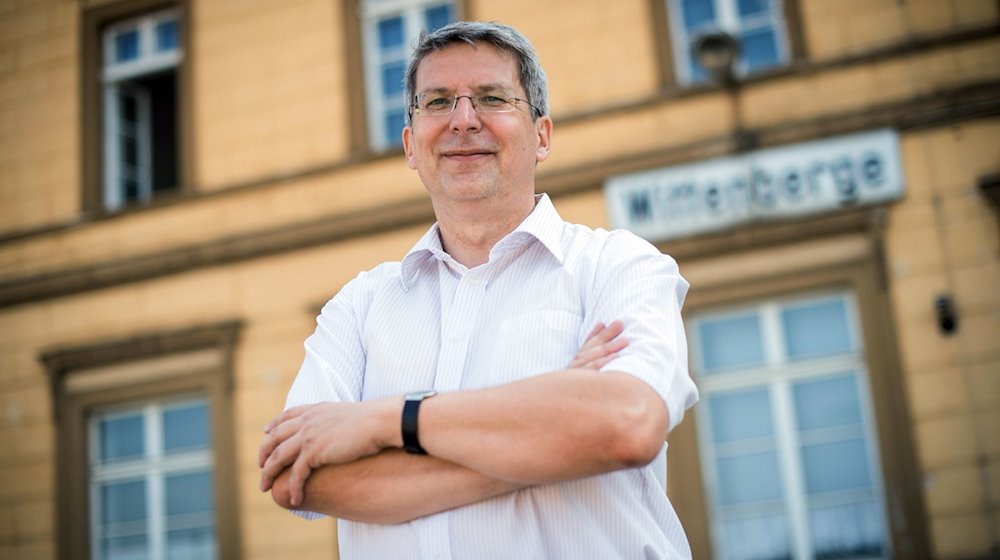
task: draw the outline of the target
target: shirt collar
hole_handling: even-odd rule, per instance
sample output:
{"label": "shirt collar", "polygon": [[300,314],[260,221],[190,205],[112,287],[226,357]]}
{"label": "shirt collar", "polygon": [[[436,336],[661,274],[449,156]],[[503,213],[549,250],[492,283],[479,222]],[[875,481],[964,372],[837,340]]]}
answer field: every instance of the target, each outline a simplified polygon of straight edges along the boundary
{"label": "shirt collar", "polygon": [[[529,216],[520,223],[517,228],[499,241],[491,251],[491,258],[494,253],[505,251],[525,245],[537,239],[559,262],[563,263],[563,253],[561,243],[564,222],[554,207],[548,194],[535,195],[535,207]],[[433,258],[444,261],[452,259],[444,250],[439,235],[439,226],[436,222],[401,260],[401,280],[404,291],[408,289],[422,264]]]}

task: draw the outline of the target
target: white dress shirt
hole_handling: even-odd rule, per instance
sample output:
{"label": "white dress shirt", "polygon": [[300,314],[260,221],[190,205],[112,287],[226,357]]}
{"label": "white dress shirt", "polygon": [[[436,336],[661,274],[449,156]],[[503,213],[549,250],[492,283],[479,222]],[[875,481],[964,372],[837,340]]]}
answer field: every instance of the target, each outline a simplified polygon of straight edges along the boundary
{"label": "white dress shirt", "polygon": [[[688,286],[673,260],[631,233],[591,229],[562,221],[547,195],[540,195],[533,213],[491,250],[488,262],[469,270],[445,253],[435,224],[400,262],[386,263],[359,275],[322,308],[315,333],[305,341],[306,357],[288,396],[286,407],[325,401],[359,401],[432,388],[442,392],[493,386],[567,367],[597,322],[623,321],[629,346],[601,370],[622,371],[644,380],[666,401],[671,430],[698,396],[687,370],[687,349],[680,311]],[[418,558],[436,560],[635,558],[646,559],[690,558],[687,539],[666,494],[666,443],[656,460],[648,465],[567,482],[532,487],[398,525],[381,525],[339,520],[338,533],[342,559]]]}

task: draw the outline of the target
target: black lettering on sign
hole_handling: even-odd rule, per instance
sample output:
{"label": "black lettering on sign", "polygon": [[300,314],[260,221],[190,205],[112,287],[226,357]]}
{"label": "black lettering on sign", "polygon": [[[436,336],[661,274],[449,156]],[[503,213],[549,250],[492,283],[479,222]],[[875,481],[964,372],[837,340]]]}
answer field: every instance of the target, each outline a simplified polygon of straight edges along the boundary
{"label": "black lettering on sign", "polygon": [[881,157],[876,152],[869,152],[864,157],[862,161],[862,175],[867,186],[876,187],[881,187],[885,182],[885,169]]}
{"label": "black lettering on sign", "polygon": [[791,199],[799,199],[802,193],[802,178],[797,169],[791,168],[785,172],[782,186],[784,190]]}
{"label": "black lettering on sign", "polygon": [[635,190],[628,192],[627,206],[631,223],[636,223],[652,219],[651,201],[648,190],[643,189],[641,190]]}
{"label": "black lettering on sign", "polygon": [[850,204],[856,202],[858,197],[857,186],[853,165],[850,159],[847,156],[836,159],[830,167],[836,188],[840,195],[842,204]]}
{"label": "black lettering on sign", "polygon": [[772,207],[775,203],[775,195],[772,177],[765,171],[759,168],[754,168],[752,174],[752,190],[755,203],[759,206],[766,207]]}

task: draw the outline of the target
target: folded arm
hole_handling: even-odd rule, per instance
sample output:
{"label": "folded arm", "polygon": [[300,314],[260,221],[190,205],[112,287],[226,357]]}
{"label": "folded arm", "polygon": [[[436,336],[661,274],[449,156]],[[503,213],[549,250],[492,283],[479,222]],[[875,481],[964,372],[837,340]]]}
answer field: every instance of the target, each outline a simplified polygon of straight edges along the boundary
{"label": "folded arm", "polygon": [[[285,449],[278,452],[278,444],[270,445],[288,425],[278,427],[311,411],[318,423],[321,412],[331,406],[315,405],[320,408],[300,407],[287,411],[268,426],[269,434],[261,448],[260,460],[263,467],[261,486],[263,490],[271,489],[274,500],[283,507],[306,510],[358,521],[377,523],[398,523],[473,503],[527,486],[529,482],[505,480],[439,457],[411,455],[397,449],[384,449],[357,460],[334,464],[320,464],[305,473],[304,491],[295,492],[304,485],[293,474],[293,469],[285,469],[272,480],[267,477],[300,456],[288,456],[284,462],[278,458],[294,444],[285,444]],[[628,344],[620,335],[623,328],[619,321],[605,327],[599,323],[569,366],[594,373],[611,360]],[[352,416],[355,420],[364,419],[363,426],[351,431],[386,430],[396,433],[385,437],[398,439],[401,400],[386,399],[384,403],[377,401],[331,405],[337,408],[366,407],[366,412]],[[426,413],[422,410],[420,425],[424,425]],[[384,441],[366,449],[380,449]],[[303,423],[296,420],[296,435]],[[340,421],[337,434],[345,433]],[[425,401],[424,406],[440,397]],[[428,431],[422,427],[422,437]]]}
{"label": "folded arm", "polygon": [[326,465],[314,470],[307,480],[302,504],[292,505],[290,470],[284,470],[274,482],[271,491],[274,501],[284,508],[306,510],[349,520],[383,524],[396,524],[477,502],[521,488],[525,485],[495,479],[468,468],[431,456],[413,455],[399,449],[387,449],[375,455],[344,464]]}

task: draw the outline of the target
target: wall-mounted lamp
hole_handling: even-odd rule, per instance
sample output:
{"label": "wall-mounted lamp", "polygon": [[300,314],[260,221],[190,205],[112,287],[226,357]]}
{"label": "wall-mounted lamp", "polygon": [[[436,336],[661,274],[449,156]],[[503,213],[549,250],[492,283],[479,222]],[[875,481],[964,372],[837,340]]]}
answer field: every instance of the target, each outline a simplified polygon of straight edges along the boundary
{"label": "wall-mounted lamp", "polygon": [[724,31],[716,29],[710,29],[699,34],[694,38],[693,45],[694,56],[697,61],[712,77],[716,82],[726,85],[731,85],[735,83],[735,64],[741,50],[740,41],[732,35]]}
{"label": "wall-mounted lamp", "polygon": [[694,56],[699,65],[706,70],[715,82],[730,91],[734,124],[732,135],[735,152],[746,152],[758,146],[759,140],[756,135],[744,129],[740,101],[740,83],[736,75],[736,64],[742,49],[740,40],[732,35],[719,29],[707,29],[696,35],[693,40],[692,47]]}
{"label": "wall-mounted lamp", "polygon": [[955,333],[958,327],[958,320],[956,307],[953,298],[948,295],[940,295],[935,302],[935,306],[939,329],[944,336],[949,336]]}

